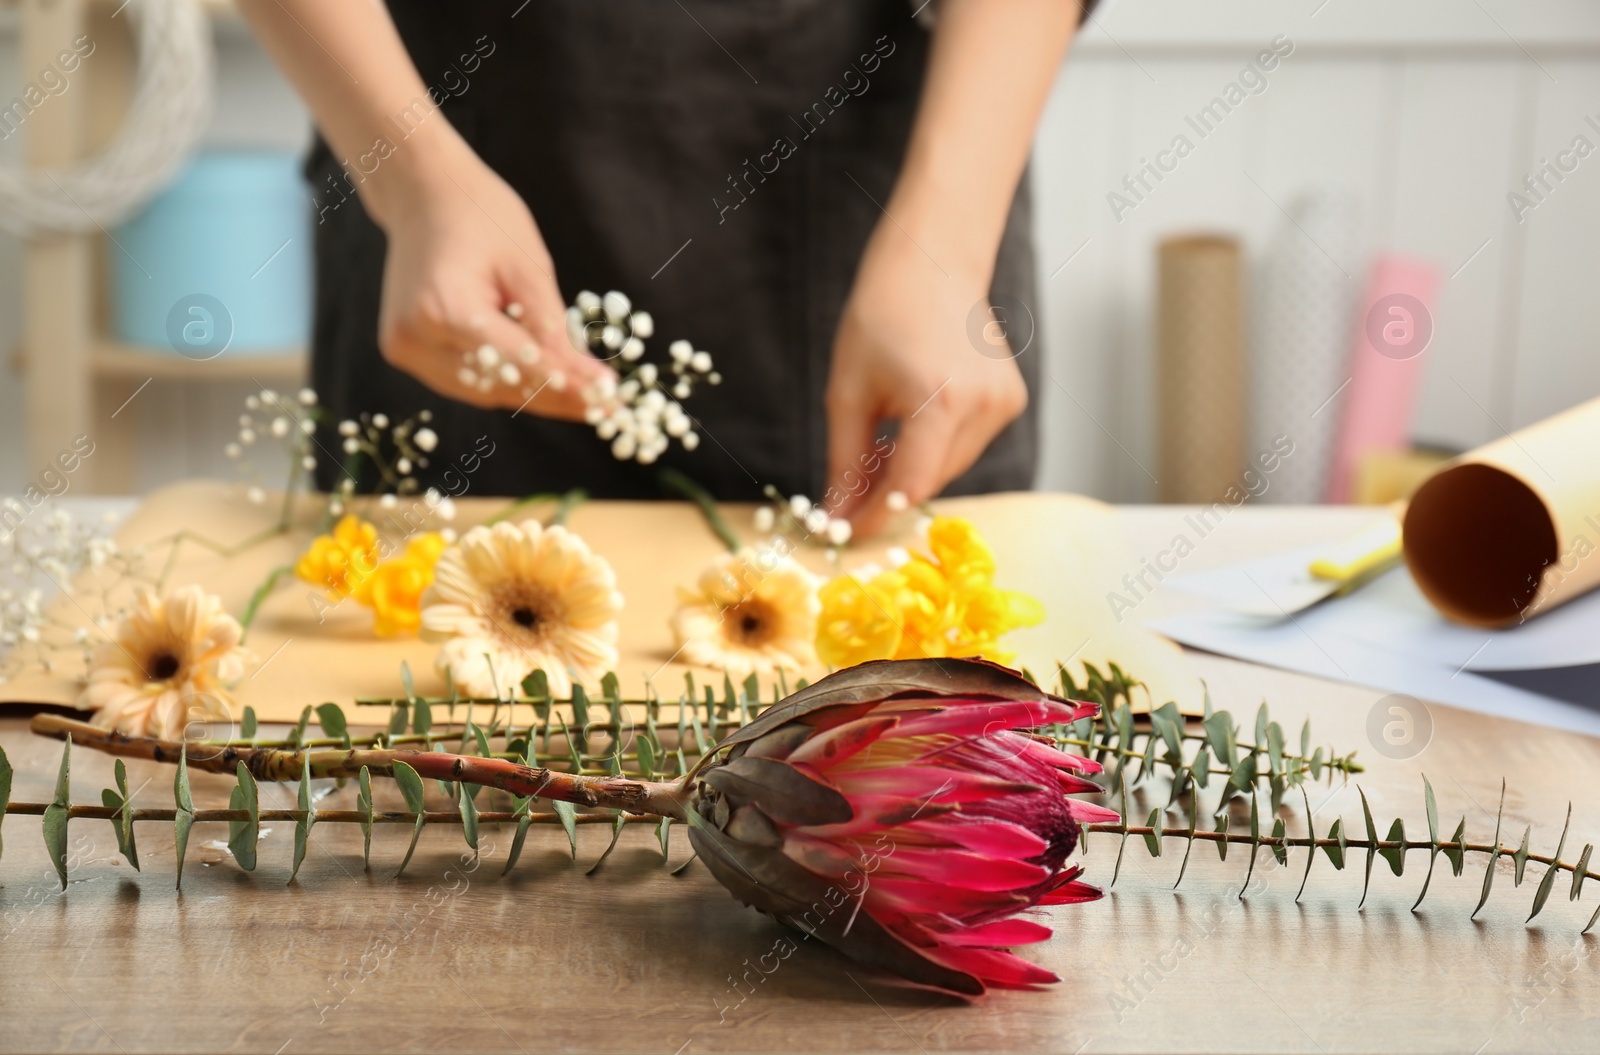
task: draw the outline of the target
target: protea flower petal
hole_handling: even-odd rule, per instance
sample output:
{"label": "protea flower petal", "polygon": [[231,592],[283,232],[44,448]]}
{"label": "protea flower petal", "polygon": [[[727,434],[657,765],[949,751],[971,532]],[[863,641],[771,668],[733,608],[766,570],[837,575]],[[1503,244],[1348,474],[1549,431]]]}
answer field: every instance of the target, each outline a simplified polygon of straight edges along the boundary
{"label": "protea flower petal", "polygon": [[990,985],[1031,987],[1058,979],[1006,949],[1047,939],[1048,927],[1016,915],[1034,906],[1077,903],[1101,896],[1067,860],[1078,845],[1081,823],[1118,818],[1115,812],[1067,795],[1102,790],[1082,777],[1100,767],[1021,731],[1087,717],[1096,707],[1053,697],[1011,670],[979,660],[877,661],[839,672],[794,694],[727,739],[687,779],[691,841],[708,868],[737,898],[864,963],[898,974],[913,983],[973,997]]}

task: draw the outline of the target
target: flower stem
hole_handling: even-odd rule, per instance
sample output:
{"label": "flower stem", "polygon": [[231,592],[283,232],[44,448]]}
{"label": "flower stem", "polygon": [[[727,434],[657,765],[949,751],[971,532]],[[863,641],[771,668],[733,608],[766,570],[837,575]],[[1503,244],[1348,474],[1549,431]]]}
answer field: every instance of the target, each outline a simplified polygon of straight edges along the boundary
{"label": "flower stem", "polygon": [[668,492],[676,494],[695,503],[711,529],[731,552],[738,552],[745,544],[722,516],[711,494],[703,487],[681,472],[669,468],[661,470],[658,476],[660,483]]}
{"label": "flower stem", "polygon": [[565,526],[573,510],[588,498],[587,492],[580,488],[575,488],[564,493],[561,497],[557,508],[550,519],[548,526]]}
{"label": "flower stem", "polygon": [[190,769],[232,774],[241,762],[257,780],[276,782],[299,781],[303,770],[314,778],[356,778],[365,767],[372,776],[392,777],[396,761],[407,762],[421,777],[492,787],[520,797],[535,796],[582,805],[683,819],[685,810],[675,784],[634,780],[618,776],[588,776],[526,766],[504,759],[431,752],[360,749],[299,750],[227,746],[221,748],[201,742],[181,742],[131,736],[55,715],[35,715],[30,727],[32,732],[117,756],[174,764],[182,754]]}
{"label": "flower stem", "polygon": [[558,500],[564,500],[562,497],[550,492],[544,492],[530,495],[514,501],[483,522],[483,526],[489,526],[511,518],[520,511],[532,505]]}

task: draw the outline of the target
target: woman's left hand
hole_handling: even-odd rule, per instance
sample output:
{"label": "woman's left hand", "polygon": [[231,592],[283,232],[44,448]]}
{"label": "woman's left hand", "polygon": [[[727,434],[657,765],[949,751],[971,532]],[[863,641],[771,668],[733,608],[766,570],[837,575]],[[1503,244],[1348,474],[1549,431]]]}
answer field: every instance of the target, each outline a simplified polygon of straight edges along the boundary
{"label": "woman's left hand", "polygon": [[[913,506],[935,496],[952,480],[972,466],[993,438],[1025,410],[1029,393],[1001,330],[997,330],[987,297],[988,270],[930,258],[909,236],[887,221],[875,233],[864,256],[835,339],[826,399],[829,428],[829,474],[822,502],[831,515],[848,516],[857,533],[869,535],[882,529],[889,517],[888,494],[900,491]],[[899,422],[893,441],[877,442],[881,424]]]}

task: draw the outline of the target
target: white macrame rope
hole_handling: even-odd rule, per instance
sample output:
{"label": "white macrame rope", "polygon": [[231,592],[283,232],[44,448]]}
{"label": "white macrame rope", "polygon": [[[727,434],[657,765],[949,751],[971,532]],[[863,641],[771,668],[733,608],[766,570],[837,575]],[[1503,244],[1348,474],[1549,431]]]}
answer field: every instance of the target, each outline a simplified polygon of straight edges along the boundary
{"label": "white macrame rope", "polygon": [[135,0],[123,12],[136,21],[137,69],[133,94],[124,122],[102,152],[71,168],[59,169],[0,168],[0,227],[22,237],[45,232],[76,232],[114,225],[124,219],[160,190],[187,160],[207,125],[213,93],[214,55],[209,21],[197,0]]}

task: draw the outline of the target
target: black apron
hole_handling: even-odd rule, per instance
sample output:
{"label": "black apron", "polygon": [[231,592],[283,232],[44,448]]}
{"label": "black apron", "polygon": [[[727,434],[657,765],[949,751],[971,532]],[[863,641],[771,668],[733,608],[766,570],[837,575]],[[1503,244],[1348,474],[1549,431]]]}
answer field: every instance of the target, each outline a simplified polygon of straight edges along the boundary
{"label": "black apron", "polygon": [[[823,401],[834,335],[862,252],[899,171],[922,85],[930,41],[905,0],[568,0],[510,0],[461,6],[428,0],[389,0],[389,9],[425,83],[446,97],[441,110],[483,160],[524,197],[547,244],[567,303],[581,290],[621,290],[656,320],[650,358],[661,362],[666,342],[683,336],[714,355],[723,383],[698,387],[686,408],[702,422],[702,443],[691,453],[674,444],[654,467],[617,461],[590,426],[467,406],[444,399],[382,360],[375,336],[386,240],[352,195],[331,209],[343,177],[337,161],[319,139],[306,167],[318,203],[313,380],[325,407],[340,419],[379,410],[396,419],[430,408],[442,443],[422,481],[436,486],[456,455],[496,444],[469,479],[472,494],[520,495],[582,487],[595,497],[660,497],[659,467],[678,467],[724,500],[757,499],[764,485],[820,497],[826,489],[827,430]],[[1037,397],[946,494],[1031,488],[1037,459]],[[993,298],[1035,304],[1027,179],[1012,207],[993,279]],[[1040,348],[1037,336],[1017,360],[1030,390],[1037,392]],[[325,489],[342,477],[330,444],[317,475]]]}

